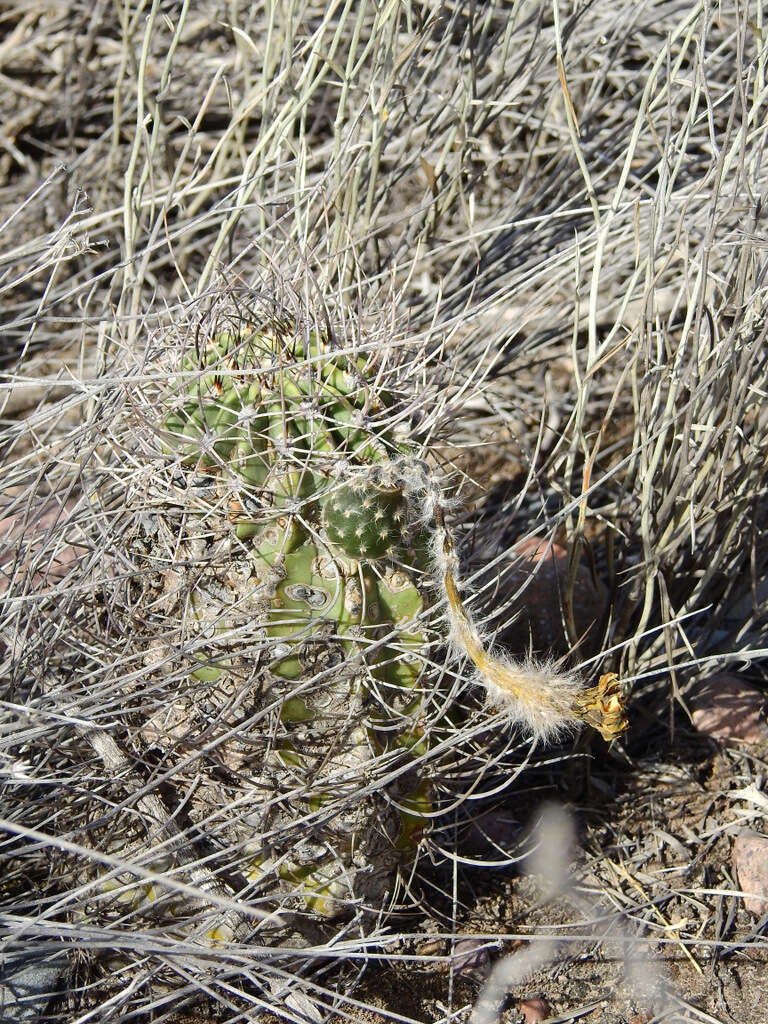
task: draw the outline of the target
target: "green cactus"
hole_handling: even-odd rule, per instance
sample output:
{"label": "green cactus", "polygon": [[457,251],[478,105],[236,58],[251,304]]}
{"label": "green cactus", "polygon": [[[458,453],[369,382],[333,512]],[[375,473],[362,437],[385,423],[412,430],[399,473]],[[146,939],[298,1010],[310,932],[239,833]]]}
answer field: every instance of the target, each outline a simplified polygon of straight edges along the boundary
{"label": "green cactus", "polygon": [[[186,359],[180,372],[181,389],[158,428],[166,455],[179,462],[185,475],[207,480],[223,494],[234,544],[246,568],[248,600],[257,595],[268,700],[278,696],[281,738],[271,758],[272,785],[279,790],[311,786],[284,816],[313,812],[319,817],[334,788],[325,778],[366,771],[365,766],[386,752],[417,755],[426,751],[420,683],[427,643],[420,617],[428,605],[428,544],[401,473],[416,455],[396,397],[380,384],[381,364],[375,355],[350,354],[313,331],[303,335],[284,322],[258,328],[249,324],[217,333],[195,357]],[[405,776],[391,804],[371,796],[361,810],[317,829],[312,842],[289,852],[264,840],[261,826],[243,873],[254,883],[271,874],[301,892],[309,910],[328,915],[359,892],[353,876],[364,875],[363,894],[369,899],[388,886],[395,865],[417,842],[430,813],[429,789],[415,776]],[[213,633],[211,643],[196,650],[191,679],[223,690],[236,667],[218,604],[198,588],[189,604],[203,632]],[[362,819],[371,813],[382,819],[374,828]],[[334,854],[325,857],[318,851],[325,841]]]}
{"label": "green cactus", "polygon": [[[147,705],[139,694],[129,733],[142,761],[156,763],[193,793],[186,805],[191,830],[228,852],[225,870],[244,887],[232,891],[246,900],[320,917],[368,906],[380,914],[400,864],[413,858],[440,803],[435,782],[449,762],[486,764],[485,751],[472,746],[482,702],[456,703],[439,682],[452,676],[426,670],[439,646],[470,662],[491,703],[506,709],[509,723],[545,740],[584,719],[611,739],[625,726],[620,688],[611,675],[587,691],[575,676],[494,655],[461,604],[456,551],[443,517],[441,495],[415,436],[416,391],[413,350],[399,363],[390,348],[378,352],[340,345],[317,329],[275,321],[260,324],[233,320],[182,362],[156,373],[157,391],[146,399],[156,416],[152,436],[162,444],[149,485],[139,474],[135,501],[128,496],[128,551],[135,569],[127,579],[130,634],[145,639],[146,692],[154,696],[159,673],[173,678],[172,697]],[[184,838],[177,850],[192,862],[203,853]],[[460,767],[457,785],[472,774]]]}
{"label": "green cactus", "polygon": [[350,558],[361,559],[378,559],[403,546],[405,539],[405,521],[404,496],[402,490],[396,487],[384,487],[365,480],[354,480],[331,493],[322,504],[322,521],[328,541]]}

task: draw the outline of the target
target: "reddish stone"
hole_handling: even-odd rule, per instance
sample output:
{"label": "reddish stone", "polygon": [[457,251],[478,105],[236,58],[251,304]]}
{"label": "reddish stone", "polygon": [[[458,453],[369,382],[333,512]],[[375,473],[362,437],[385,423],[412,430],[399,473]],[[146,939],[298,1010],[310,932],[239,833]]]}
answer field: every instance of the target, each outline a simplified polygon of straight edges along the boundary
{"label": "reddish stone", "polygon": [[548,1004],[545,1000],[538,998],[534,998],[521,1001],[520,1006],[520,1011],[526,1024],[540,1024],[549,1017],[551,1012]]}
{"label": "reddish stone", "polygon": [[[4,548],[0,561],[0,596],[7,592],[10,579],[15,590],[25,581],[29,566],[38,560],[43,543],[53,546],[46,533],[52,530],[63,530],[69,519],[75,504],[75,500],[69,500],[62,509],[54,500],[24,521],[24,512],[0,519],[0,547]],[[65,577],[74,566],[78,557],[78,552],[72,545],[64,543],[60,545],[51,559],[40,559],[40,567],[34,570],[29,585],[32,590],[44,591]]]}
{"label": "reddish stone", "polygon": [[[523,653],[532,645],[535,651],[543,652],[566,653],[573,647],[567,631],[564,600],[568,577],[568,551],[560,545],[535,536],[520,541],[513,548],[514,560],[504,579],[505,590],[513,593],[524,587],[519,596],[512,601],[509,611],[518,615],[514,623],[505,629],[500,640],[510,649]],[[599,626],[607,605],[608,591],[604,584],[594,577],[588,566],[583,561],[577,568],[573,586],[572,609],[577,638],[584,638],[578,650],[584,655],[594,652],[600,645]]]}
{"label": "reddish stone", "polygon": [[722,672],[709,677],[691,699],[692,719],[697,730],[714,738],[724,740],[738,740],[750,743],[758,743],[768,738],[768,730],[761,716],[766,696],[734,673]]}
{"label": "reddish stone", "polygon": [[518,851],[524,830],[518,818],[510,812],[500,808],[494,808],[482,812],[473,819],[468,838],[472,851],[481,852],[484,857],[496,860],[513,851]]}
{"label": "reddish stone", "polygon": [[490,965],[490,954],[487,940],[473,937],[467,937],[456,942],[453,952],[453,962],[455,971],[459,974],[486,976]]}
{"label": "reddish stone", "polygon": [[741,889],[750,895],[744,898],[744,907],[759,917],[768,912],[768,838],[752,832],[746,832],[737,836],[734,841],[732,856]]}

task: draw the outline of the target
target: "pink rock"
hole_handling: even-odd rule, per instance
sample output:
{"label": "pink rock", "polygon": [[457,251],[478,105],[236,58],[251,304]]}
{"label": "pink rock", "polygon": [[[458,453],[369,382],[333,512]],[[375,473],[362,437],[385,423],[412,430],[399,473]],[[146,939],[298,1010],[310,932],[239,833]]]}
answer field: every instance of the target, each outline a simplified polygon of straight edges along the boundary
{"label": "pink rock", "polygon": [[473,851],[482,852],[483,856],[492,860],[501,858],[512,851],[518,851],[524,830],[519,819],[510,812],[500,808],[494,808],[482,812],[473,819],[468,838]]}
{"label": "pink rock", "polygon": [[25,582],[30,566],[37,563],[40,567],[33,570],[29,584],[32,590],[43,592],[65,577],[77,561],[78,553],[75,547],[65,542],[58,544],[52,557],[40,559],[41,549],[44,543],[53,548],[52,539],[46,536],[50,530],[62,534],[76,503],[76,499],[69,499],[62,508],[53,498],[42,509],[38,509],[25,520],[24,512],[7,516],[0,520],[0,596],[7,592],[10,584],[15,590]]}
{"label": "pink rock", "polygon": [[753,894],[744,898],[744,907],[759,917],[768,912],[768,838],[752,832],[746,832],[737,836],[734,841],[732,855],[740,886],[744,892]]}
{"label": "pink rock", "polygon": [[473,937],[467,937],[456,942],[453,952],[453,962],[455,970],[459,974],[486,975],[490,964],[490,955],[487,940]]}
{"label": "pink rock", "polygon": [[734,673],[722,672],[710,677],[691,700],[692,719],[697,730],[714,738],[724,740],[739,740],[750,743],[758,743],[768,738],[768,730],[761,716],[766,696]]}
{"label": "pink rock", "polygon": [[[519,613],[516,621],[504,631],[503,643],[511,649],[524,653],[532,642],[533,650],[564,653],[571,649],[564,612],[564,598],[568,577],[568,551],[560,545],[534,535],[520,541],[513,548],[515,560],[505,580],[505,587],[514,592],[523,587],[522,594],[511,603],[510,612]],[[599,625],[607,604],[608,590],[600,580],[594,578],[588,566],[582,562],[577,568],[573,588],[572,609],[577,638],[584,638],[579,649],[582,654],[594,652],[600,642]]]}
{"label": "pink rock", "polygon": [[539,1024],[550,1016],[550,1008],[548,1004],[545,1000],[538,998],[534,998],[521,1001],[520,1006],[520,1011],[526,1024]]}

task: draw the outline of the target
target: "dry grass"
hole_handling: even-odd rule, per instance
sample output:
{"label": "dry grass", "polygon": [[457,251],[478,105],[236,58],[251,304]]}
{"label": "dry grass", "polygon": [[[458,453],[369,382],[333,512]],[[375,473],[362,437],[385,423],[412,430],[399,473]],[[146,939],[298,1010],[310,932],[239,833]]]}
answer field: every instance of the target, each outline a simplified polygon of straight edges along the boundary
{"label": "dry grass", "polygon": [[[768,551],[761,535],[768,507],[768,359],[763,231],[766,30],[761,5],[729,2],[459,3],[79,4],[15,4],[0,14],[0,381],[2,664],[0,771],[5,899],[0,946],[10,960],[23,949],[70,955],[49,1020],[252,1020],[269,1010],[285,1019],[462,1021],[478,997],[478,984],[453,955],[458,936],[485,935],[497,953],[551,941],[558,966],[524,984],[542,989],[563,1020],[728,1021],[733,1015],[759,1023],[764,924],[745,913],[730,863],[729,840],[743,826],[764,831],[765,748],[718,750],[687,725],[686,698],[701,678],[728,664],[764,682]],[[444,484],[458,500],[452,514],[471,613],[502,641],[513,636],[521,569],[513,548],[530,533],[556,540],[568,553],[556,612],[560,649],[588,677],[616,670],[631,691],[629,737],[608,750],[589,739],[528,756],[524,735],[466,737],[460,782],[466,792],[488,744],[498,769],[468,801],[436,822],[398,917],[303,936],[303,946],[259,940],[207,950],[138,919],[79,921],[83,863],[153,872],[126,844],[162,816],[168,849],[184,831],[166,809],[186,797],[195,772],[142,775],[126,730],[121,681],[132,668],[130,643],[110,647],[93,624],[99,530],[113,548],[118,538],[88,495],[97,479],[111,480],[118,503],[122,480],[146,468],[126,441],[130,397],[146,386],[146,350],[221,297],[277,278],[298,303],[331,310],[365,334],[441,349],[450,380],[430,439]],[[543,796],[569,801],[577,814],[580,847],[570,887],[549,903],[513,867]],[[576,590],[585,565],[609,595],[597,628],[582,639]],[[234,908],[204,856],[165,884],[203,888],[224,915]],[[666,977],[664,996],[632,995],[622,942]],[[456,693],[469,673],[451,664]]]}

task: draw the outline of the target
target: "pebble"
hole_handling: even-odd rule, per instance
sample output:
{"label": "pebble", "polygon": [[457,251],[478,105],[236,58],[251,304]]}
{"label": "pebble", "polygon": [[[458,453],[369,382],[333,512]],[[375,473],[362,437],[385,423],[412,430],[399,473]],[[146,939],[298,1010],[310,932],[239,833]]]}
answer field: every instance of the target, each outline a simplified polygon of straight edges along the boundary
{"label": "pebble", "polygon": [[484,977],[488,972],[490,965],[490,952],[488,946],[488,939],[467,937],[456,942],[453,952],[453,965],[457,974]]}
{"label": "pebble", "polygon": [[55,502],[50,503],[26,522],[21,514],[0,518],[0,547],[4,548],[0,563],[0,596],[6,593],[10,582],[14,589],[24,583],[29,565],[35,565],[29,586],[36,591],[46,590],[65,577],[77,562],[78,553],[75,547],[63,542],[57,545],[53,557],[40,558],[40,550],[45,542],[48,549],[54,549],[53,541],[47,535],[50,530],[62,534],[71,517],[76,501],[70,500],[61,507]]}
{"label": "pebble", "polygon": [[[512,592],[525,585],[520,597],[511,603],[510,612],[518,612],[517,620],[504,632],[503,642],[506,646],[521,652],[526,651],[532,640],[533,650],[564,653],[572,647],[565,625],[562,606],[568,573],[568,552],[564,547],[535,535],[520,541],[512,548],[516,558],[509,575],[505,577],[505,588]],[[594,578],[588,566],[582,562],[577,568],[573,590],[573,613],[577,636],[584,639],[579,649],[584,654],[594,650],[600,643],[598,627],[608,601],[608,591],[602,582]]]}
{"label": "pebble", "polygon": [[735,837],[732,854],[733,862],[741,889],[751,895],[744,898],[744,905],[747,910],[760,917],[768,912],[768,838],[753,832],[744,832]]}
{"label": "pebble", "polygon": [[52,956],[36,956],[32,954],[16,956],[12,954],[0,961],[0,1021],[10,1024],[24,1024],[45,1019],[45,1012],[66,968],[67,958],[59,953]]}
{"label": "pebble", "polygon": [[519,851],[520,845],[526,834],[518,818],[502,808],[495,808],[480,813],[473,821],[470,836],[472,849],[481,852],[483,856],[493,860],[503,859],[505,854],[511,855]]}
{"label": "pebble", "polygon": [[520,1006],[520,1011],[526,1024],[540,1024],[550,1016],[551,1011],[548,1003],[544,1000],[540,998],[532,998],[521,1001]]}
{"label": "pebble", "polygon": [[768,729],[762,717],[766,696],[739,676],[729,672],[720,672],[708,678],[690,700],[693,724],[698,731],[718,740],[737,740],[748,743],[757,743],[768,739]]}

